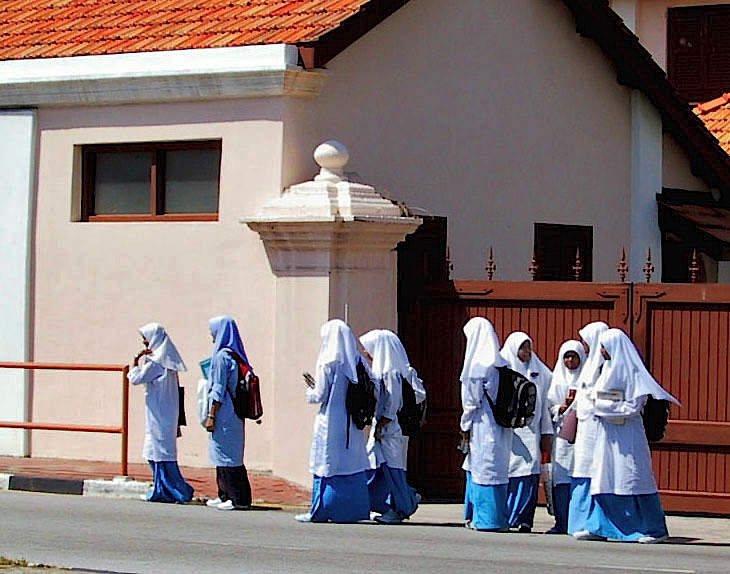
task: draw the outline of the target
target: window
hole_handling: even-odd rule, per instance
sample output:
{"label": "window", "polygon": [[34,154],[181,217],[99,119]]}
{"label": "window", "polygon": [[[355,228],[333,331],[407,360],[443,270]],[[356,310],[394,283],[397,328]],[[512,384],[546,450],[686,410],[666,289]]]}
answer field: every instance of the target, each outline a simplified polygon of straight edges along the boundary
{"label": "window", "polygon": [[82,221],[155,221],[218,220],[218,211],[221,141],[210,141],[120,144],[116,145],[89,145],[82,148],[83,175],[81,217]]}
{"label": "window", "polygon": [[730,5],[712,5],[669,9],[668,14],[667,47],[668,75],[670,80],[684,98],[691,102],[701,102],[710,100],[720,96],[730,89]]}
{"label": "window", "polygon": [[536,280],[555,281],[576,281],[576,272],[574,268],[576,261],[576,255],[579,250],[581,267],[579,274],[579,281],[592,281],[592,253],[593,241],[592,234],[593,230],[591,226],[581,226],[535,223],[534,230],[534,249],[537,266]]}

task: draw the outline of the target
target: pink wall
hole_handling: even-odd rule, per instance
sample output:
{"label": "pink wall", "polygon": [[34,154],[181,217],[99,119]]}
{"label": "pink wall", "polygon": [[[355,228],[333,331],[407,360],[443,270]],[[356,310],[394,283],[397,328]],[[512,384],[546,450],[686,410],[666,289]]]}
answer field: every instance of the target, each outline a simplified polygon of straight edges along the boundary
{"label": "pink wall", "polygon": [[[122,364],[129,361],[141,342],[136,328],[152,320],[165,324],[190,369],[180,379],[187,389],[189,425],[179,443],[181,464],[207,465],[207,434],[194,420],[195,389],[199,376],[198,361],[210,354],[211,343],[206,323],[209,317],[227,312],[237,318],[247,350],[264,383],[264,401],[270,392],[271,352],[274,284],[259,236],[238,221],[240,217],[253,214],[261,203],[281,193],[282,121],[278,99],[190,104],[126,106],[95,108],[45,109],[39,113],[40,136],[34,266],[33,359],[47,361]],[[74,160],[74,146],[95,143],[197,139],[222,138],[220,221],[189,223],[82,223],[72,220],[81,167]],[[57,373],[36,376],[32,412],[34,420],[118,424],[120,408],[120,391],[116,376]],[[32,455],[119,459],[119,439],[115,436],[43,432],[33,433]],[[270,468],[271,426],[250,425],[245,464],[253,468]],[[130,460],[140,461],[144,426],[144,389],[132,387]]]}

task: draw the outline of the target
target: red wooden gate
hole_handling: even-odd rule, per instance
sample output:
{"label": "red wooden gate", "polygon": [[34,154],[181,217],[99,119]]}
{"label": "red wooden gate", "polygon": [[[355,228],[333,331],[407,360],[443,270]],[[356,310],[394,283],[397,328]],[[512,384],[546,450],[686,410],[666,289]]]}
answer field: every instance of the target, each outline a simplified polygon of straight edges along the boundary
{"label": "red wooden gate", "polygon": [[730,285],[706,284],[645,284],[633,286],[633,338],[640,350],[649,369],[665,388],[681,401],[683,407],[672,406],[667,434],[663,440],[652,445],[654,469],[666,509],[678,511],[730,514],[730,464],[730,326]]}
{"label": "red wooden gate", "polygon": [[511,331],[522,330],[533,336],[535,352],[552,368],[560,345],[565,339],[578,338],[578,330],[590,321],[601,320],[630,334],[655,377],[682,402],[682,408],[672,407],[667,435],[661,442],[652,444],[654,468],[665,510],[730,514],[730,491],[724,479],[730,472],[730,285],[623,284],[536,282],[449,281],[444,256],[443,222],[435,221],[414,241],[399,250],[399,330],[412,362],[423,378],[429,390],[429,416],[427,425],[410,443],[409,476],[414,485],[429,498],[458,499],[463,496],[462,456],[456,449],[461,411],[459,377],[465,345],[462,327],[473,316],[484,316],[493,323],[502,342]]}

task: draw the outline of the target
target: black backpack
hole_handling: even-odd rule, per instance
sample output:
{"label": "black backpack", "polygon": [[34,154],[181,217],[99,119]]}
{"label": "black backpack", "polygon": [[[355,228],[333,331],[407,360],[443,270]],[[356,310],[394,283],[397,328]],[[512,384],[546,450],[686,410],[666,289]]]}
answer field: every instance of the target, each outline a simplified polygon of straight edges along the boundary
{"label": "black backpack", "polygon": [[371,424],[375,413],[376,405],[375,385],[362,361],[358,361],[356,369],[358,382],[349,381],[346,397],[346,408],[348,416],[347,435],[347,446],[349,449],[349,436],[350,422],[354,423],[358,430],[362,430],[367,426]]}
{"label": "black backpack", "polygon": [[404,436],[413,436],[425,424],[427,408],[425,398],[421,403],[417,403],[415,393],[411,385],[408,380],[401,376],[402,396],[402,407],[397,413],[399,425]]}
{"label": "black backpack", "polygon": [[664,437],[669,417],[670,405],[669,401],[656,399],[652,396],[648,395],[642,414],[644,429],[648,441],[653,442],[659,441]]}
{"label": "black backpack", "polygon": [[497,425],[508,428],[521,428],[530,424],[534,417],[537,397],[537,388],[535,384],[520,374],[506,367],[497,367],[499,374],[499,384],[496,402],[491,399],[485,389],[485,394],[490,405]]}

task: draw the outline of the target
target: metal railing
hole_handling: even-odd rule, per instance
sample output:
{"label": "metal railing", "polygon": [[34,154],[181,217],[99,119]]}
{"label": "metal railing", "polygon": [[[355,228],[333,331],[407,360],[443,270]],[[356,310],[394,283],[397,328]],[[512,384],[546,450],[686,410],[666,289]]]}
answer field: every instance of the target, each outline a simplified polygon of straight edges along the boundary
{"label": "metal railing", "polygon": [[60,431],[87,432],[121,434],[121,475],[125,477],[128,473],[129,406],[129,386],[128,375],[129,367],[125,365],[101,365],[50,363],[22,362],[0,362],[0,368],[15,369],[40,370],[91,371],[116,372],[122,372],[122,418],[120,427],[106,426],[76,425],[57,423],[27,422],[10,422],[0,421],[0,428]]}

